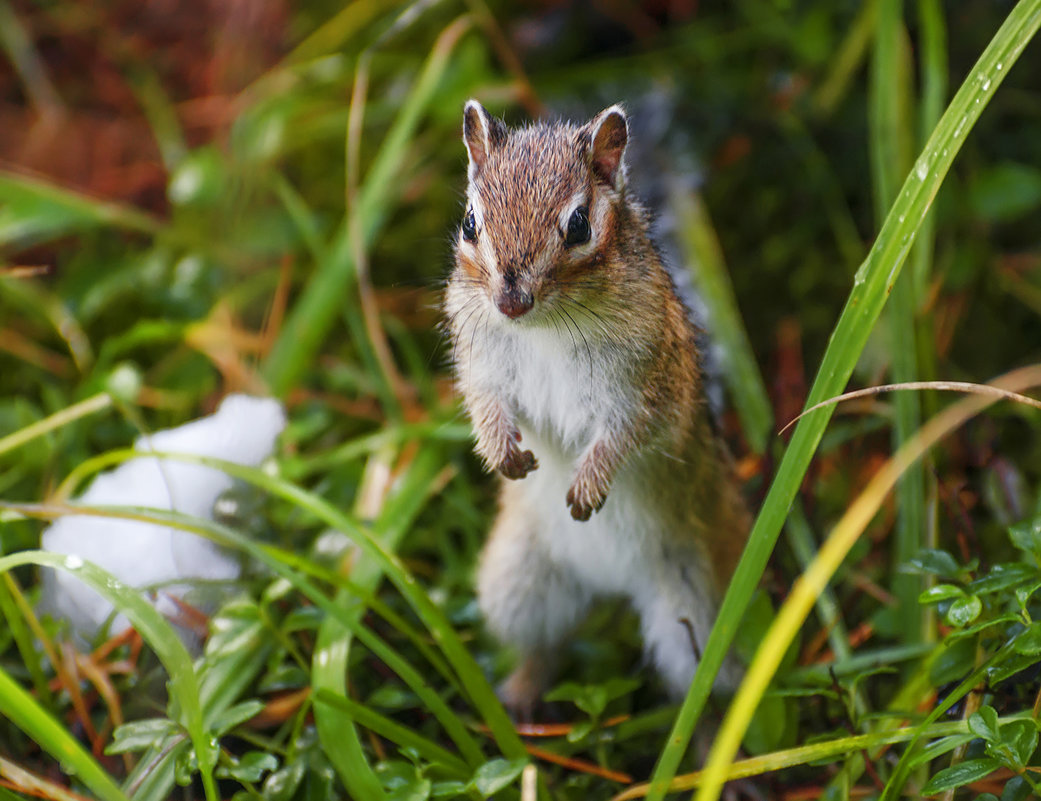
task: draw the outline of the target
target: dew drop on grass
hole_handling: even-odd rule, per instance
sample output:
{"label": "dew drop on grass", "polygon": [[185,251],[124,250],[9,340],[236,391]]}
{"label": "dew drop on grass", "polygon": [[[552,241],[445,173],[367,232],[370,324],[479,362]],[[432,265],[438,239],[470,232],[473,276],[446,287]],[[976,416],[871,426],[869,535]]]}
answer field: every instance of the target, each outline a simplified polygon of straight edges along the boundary
{"label": "dew drop on grass", "polygon": [[83,559],[76,555],[68,555],[65,560],[65,567],[70,570],[77,570],[83,567],[84,563]]}
{"label": "dew drop on grass", "polygon": [[919,160],[915,167],[915,174],[920,181],[924,181],[928,174],[928,163],[924,160]]}

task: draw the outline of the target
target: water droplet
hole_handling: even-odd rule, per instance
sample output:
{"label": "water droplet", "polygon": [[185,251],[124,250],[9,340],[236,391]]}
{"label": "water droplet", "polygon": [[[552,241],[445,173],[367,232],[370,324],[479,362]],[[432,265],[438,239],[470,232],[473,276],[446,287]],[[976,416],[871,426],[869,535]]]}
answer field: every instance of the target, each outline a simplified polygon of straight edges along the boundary
{"label": "water droplet", "polygon": [[920,181],[924,181],[928,174],[928,163],[924,159],[917,162],[915,168],[915,173]]}
{"label": "water droplet", "polygon": [[985,79],[981,85],[981,89],[986,92],[990,87],[991,83],[990,79]]}
{"label": "water droplet", "polygon": [[83,567],[84,563],[83,559],[81,557],[74,555],[68,555],[65,560],[65,565],[68,570],[77,570]]}
{"label": "water droplet", "polygon": [[999,61],[996,65],[996,69],[997,71],[1001,71],[1003,68],[1003,64],[1000,62]]}

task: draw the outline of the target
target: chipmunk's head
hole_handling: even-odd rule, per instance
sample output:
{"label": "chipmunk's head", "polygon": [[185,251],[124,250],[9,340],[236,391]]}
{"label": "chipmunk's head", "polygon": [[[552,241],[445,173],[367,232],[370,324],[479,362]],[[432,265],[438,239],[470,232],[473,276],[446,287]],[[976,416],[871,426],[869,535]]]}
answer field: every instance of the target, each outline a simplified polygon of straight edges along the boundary
{"label": "chipmunk's head", "polygon": [[464,106],[463,139],[469,155],[467,202],[456,245],[456,262],[473,286],[481,288],[501,314],[512,320],[542,319],[560,304],[572,303],[575,310],[608,279],[605,266],[617,261],[619,216],[624,210],[625,167],[623,158],[628,139],[627,119],[621,106],[610,106],[581,127],[565,123],[538,124],[528,128],[509,130],[473,99]]}

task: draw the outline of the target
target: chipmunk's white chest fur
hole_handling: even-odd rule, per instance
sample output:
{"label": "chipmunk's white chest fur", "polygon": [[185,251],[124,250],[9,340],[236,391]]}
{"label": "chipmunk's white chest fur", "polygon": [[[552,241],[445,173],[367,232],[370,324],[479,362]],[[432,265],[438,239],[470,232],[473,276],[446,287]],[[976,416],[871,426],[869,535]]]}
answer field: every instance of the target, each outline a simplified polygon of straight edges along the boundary
{"label": "chipmunk's white chest fur", "polygon": [[522,433],[522,446],[533,450],[540,467],[512,487],[524,497],[540,538],[558,563],[569,565],[591,589],[603,594],[618,593],[634,596],[653,590],[653,564],[659,553],[647,545],[662,535],[656,510],[648,508],[639,486],[640,454],[634,454],[617,474],[604,507],[585,523],[572,519],[565,498],[584,449],[607,428],[632,415],[638,390],[632,383],[633,370],[620,357],[618,343],[605,342],[576,327],[523,327],[507,323],[495,326],[473,352],[472,378],[478,378],[508,406]]}
{"label": "chipmunk's white chest fur", "polygon": [[508,323],[490,326],[491,331],[474,353],[474,378],[480,373],[480,380],[501,398],[515,415],[522,429],[530,429],[566,457],[573,459],[606,427],[628,418],[632,413],[636,393],[625,365],[620,361],[618,343],[608,343],[570,322],[555,325],[524,326]]}

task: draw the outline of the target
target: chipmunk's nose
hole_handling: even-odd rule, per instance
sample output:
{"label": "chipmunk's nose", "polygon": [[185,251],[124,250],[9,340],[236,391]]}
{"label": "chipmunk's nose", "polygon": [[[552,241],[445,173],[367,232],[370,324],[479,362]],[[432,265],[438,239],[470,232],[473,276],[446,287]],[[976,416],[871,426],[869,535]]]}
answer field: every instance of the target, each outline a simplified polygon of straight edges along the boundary
{"label": "chipmunk's nose", "polygon": [[517,319],[531,310],[534,304],[534,298],[531,292],[515,289],[506,289],[498,295],[495,302],[500,312],[512,319]]}

